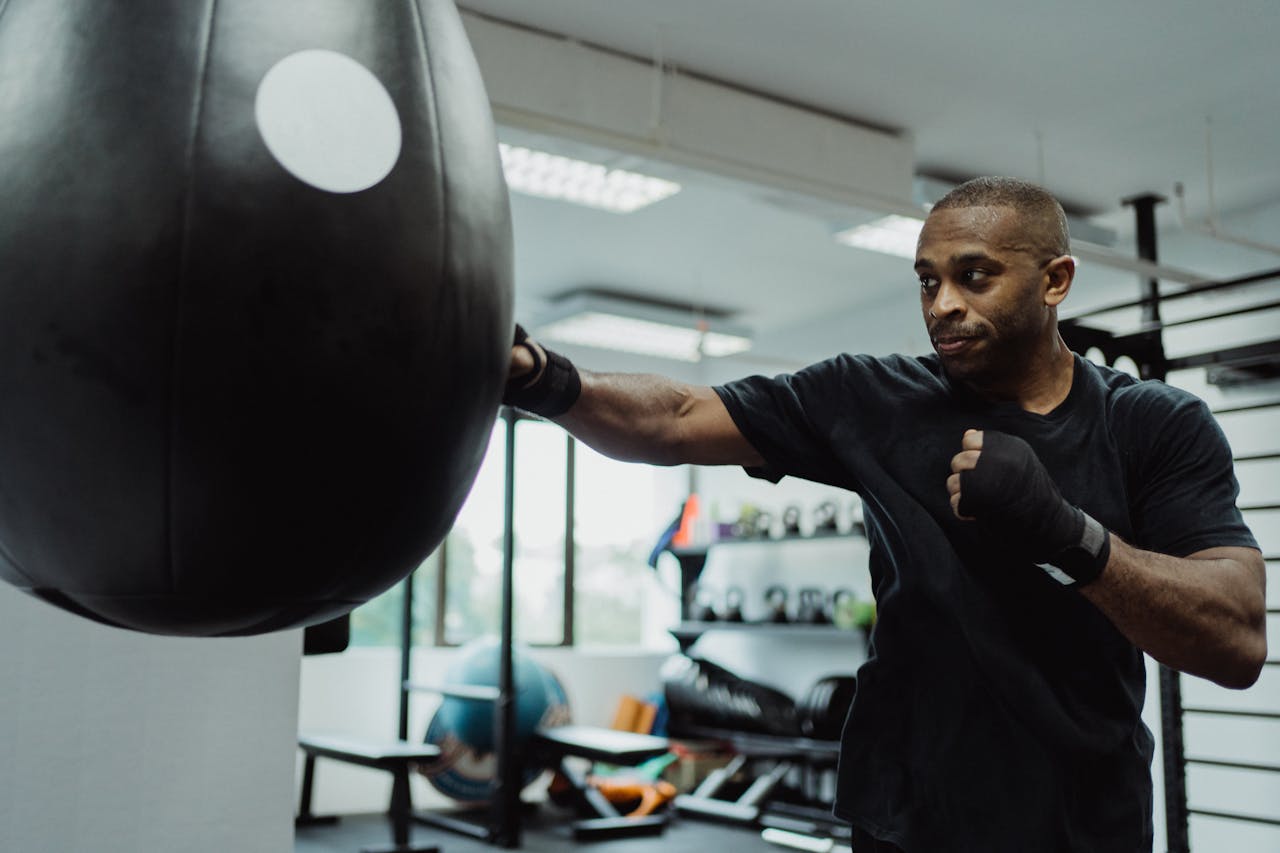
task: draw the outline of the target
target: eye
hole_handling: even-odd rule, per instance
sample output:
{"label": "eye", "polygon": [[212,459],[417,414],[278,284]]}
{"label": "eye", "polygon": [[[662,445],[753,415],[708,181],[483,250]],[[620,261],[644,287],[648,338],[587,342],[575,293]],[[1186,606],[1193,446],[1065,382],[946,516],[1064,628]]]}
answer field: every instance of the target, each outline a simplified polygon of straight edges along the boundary
{"label": "eye", "polygon": [[959,278],[966,283],[978,284],[986,281],[989,275],[987,271],[980,269],[968,269],[963,272]]}
{"label": "eye", "polygon": [[922,292],[928,292],[934,289],[938,286],[939,282],[937,278],[929,276],[920,276],[919,280]]}

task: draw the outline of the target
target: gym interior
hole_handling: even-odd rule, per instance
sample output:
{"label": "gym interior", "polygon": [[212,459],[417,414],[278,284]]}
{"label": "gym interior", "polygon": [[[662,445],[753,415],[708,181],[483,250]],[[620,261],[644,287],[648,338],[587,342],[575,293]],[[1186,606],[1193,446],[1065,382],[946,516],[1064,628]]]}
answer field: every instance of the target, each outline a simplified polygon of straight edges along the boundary
{"label": "gym interior", "polygon": [[[1059,315],[1068,345],[1095,362],[1187,389],[1207,402],[1233,449],[1240,507],[1266,558],[1269,657],[1255,685],[1234,691],[1148,663],[1144,720],[1154,735],[1154,849],[1176,853],[1277,853],[1280,849],[1280,194],[1280,74],[1274,61],[1280,6],[1272,2],[1072,4],[711,0],[458,0],[163,4],[144,22],[123,2],[0,0],[0,417],[0,626],[0,852],[334,853],[361,850],[849,851],[849,828],[831,815],[840,732],[877,620],[863,507],[855,494],[791,477],[772,485],[733,467],[636,465],[607,458],[538,416],[497,404],[513,322],[587,370],[660,374],[699,385],[791,372],[840,352],[929,354],[911,259],[928,206],[969,177],[1008,174],[1044,185],[1066,208],[1079,272]],[[274,372],[294,409],[261,443],[238,438],[247,418],[223,415],[235,377],[260,375],[295,342],[225,283],[252,277],[263,305],[283,305],[309,276],[362,292],[422,257],[434,259],[419,288],[450,277],[463,293],[417,334],[440,336],[429,364],[434,404],[400,381],[339,372],[350,394],[331,398],[316,362]],[[114,566],[129,590],[133,540],[178,555],[178,534],[154,535],[126,505],[156,481],[148,512],[170,514],[190,549],[179,562],[218,578],[207,589],[295,588],[311,610],[253,604],[212,615],[190,600],[87,604],[49,578],[22,581],[33,562]],[[186,205],[183,330],[153,335],[126,312],[153,267],[123,272],[130,239],[90,246],[123,219],[169,236]],[[109,388],[125,403],[105,416],[27,394],[28,365],[64,364],[73,381]],[[158,347],[220,354],[154,396],[126,368],[153,337]],[[197,133],[195,178],[154,151],[198,117],[238,108],[247,131]],[[173,62],[211,54],[193,102],[151,119]],[[29,305],[91,266],[99,281],[78,291],[75,319],[33,315]],[[209,462],[202,498],[179,495],[182,472],[145,462],[138,447]],[[137,439],[125,418],[156,395],[182,410]],[[291,182],[319,197],[366,204],[349,222],[277,188]],[[477,260],[459,273],[430,248],[442,232]],[[111,326],[112,344],[91,345],[65,328],[86,316]],[[420,358],[401,329],[376,348],[390,364]],[[375,193],[411,166],[427,177],[384,203]],[[367,470],[403,457],[392,495]],[[341,576],[365,559],[384,567],[353,587]],[[238,347],[270,324],[270,346],[245,356]],[[238,469],[279,472],[259,490]],[[316,315],[359,312],[335,296]],[[100,279],[130,295],[113,308]],[[228,494],[236,510],[208,509]]]}

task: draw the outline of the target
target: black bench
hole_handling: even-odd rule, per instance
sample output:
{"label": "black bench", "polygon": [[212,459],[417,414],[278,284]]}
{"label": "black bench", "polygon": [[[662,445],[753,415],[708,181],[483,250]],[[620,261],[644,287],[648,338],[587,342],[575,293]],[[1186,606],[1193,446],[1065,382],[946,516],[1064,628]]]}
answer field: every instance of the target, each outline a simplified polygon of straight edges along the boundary
{"label": "black bench", "polygon": [[390,772],[393,779],[392,791],[388,816],[392,824],[393,844],[384,846],[363,848],[361,853],[439,853],[439,847],[409,844],[410,826],[413,810],[409,774],[411,765],[432,763],[440,758],[441,750],[432,744],[411,743],[401,740],[376,741],[332,736],[300,736],[298,742],[305,758],[300,807],[295,823],[300,826],[337,822],[336,816],[315,816],[311,810],[315,763],[318,757]]}
{"label": "black bench", "polygon": [[575,803],[596,814],[597,818],[578,820],[573,823],[573,837],[580,840],[660,834],[668,822],[663,815],[624,817],[602,793],[590,785],[586,773],[572,765],[567,759],[576,758],[622,766],[634,766],[666,754],[671,746],[666,738],[596,727],[571,725],[538,730],[533,737],[531,748],[535,754],[555,763],[560,773],[569,781]]}

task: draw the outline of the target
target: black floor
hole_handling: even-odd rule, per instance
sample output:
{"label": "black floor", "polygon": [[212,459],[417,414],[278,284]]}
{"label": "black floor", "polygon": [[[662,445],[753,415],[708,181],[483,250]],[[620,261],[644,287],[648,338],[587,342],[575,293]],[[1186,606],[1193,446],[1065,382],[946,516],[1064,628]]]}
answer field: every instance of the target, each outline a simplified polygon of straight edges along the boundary
{"label": "black floor", "polygon": [[[575,850],[590,853],[685,853],[784,853],[784,849],[761,840],[760,831],[677,817],[663,834],[643,838],[621,839],[588,843],[576,842],[571,838],[566,822],[558,822],[553,811],[540,812],[526,821],[520,849],[532,853],[568,853]],[[297,830],[295,853],[357,853],[362,846],[383,845],[391,842],[390,826],[383,815],[357,815],[343,818],[337,825],[301,827]],[[500,849],[463,836],[418,824],[413,830],[412,840],[416,843],[439,845],[442,853],[492,853]]]}

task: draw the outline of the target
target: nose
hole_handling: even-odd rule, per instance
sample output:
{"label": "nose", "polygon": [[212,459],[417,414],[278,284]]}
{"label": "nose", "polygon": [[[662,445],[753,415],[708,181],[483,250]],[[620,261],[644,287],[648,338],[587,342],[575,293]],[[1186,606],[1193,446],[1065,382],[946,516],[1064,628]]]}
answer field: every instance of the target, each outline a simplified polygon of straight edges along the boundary
{"label": "nose", "polygon": [[967,306],[960,288],[948,280],[943,280],[938,286],[930,311],[933,316],[940,319],[949,315],[962,316],[967,312]]}

